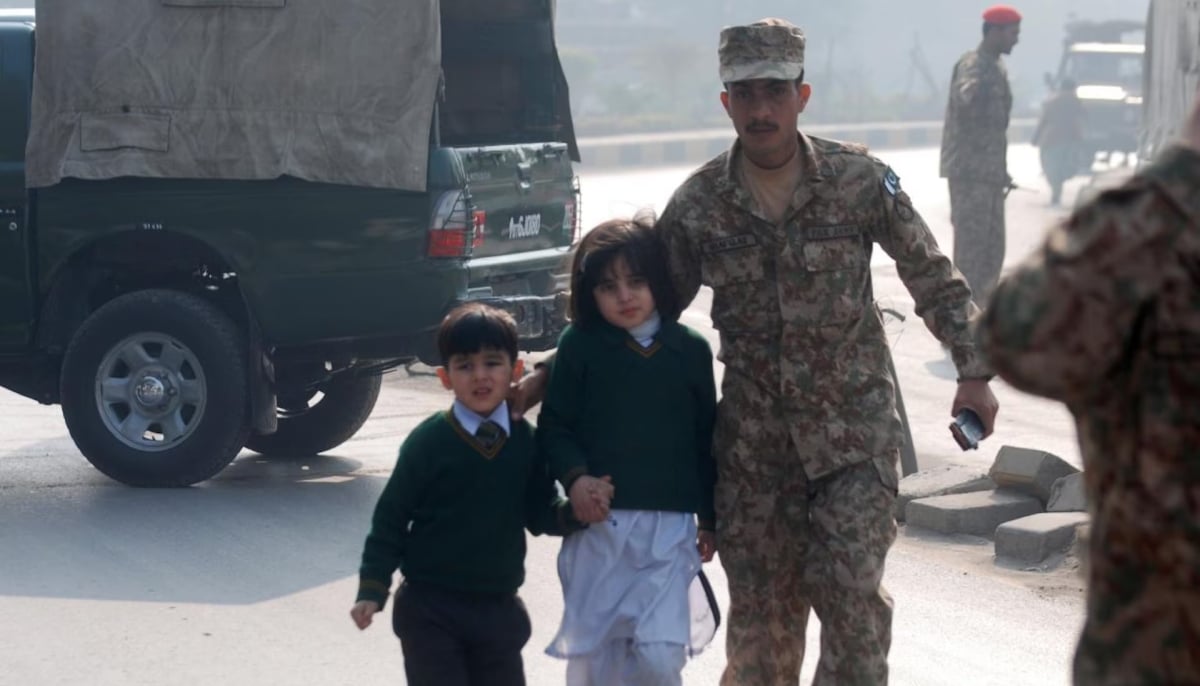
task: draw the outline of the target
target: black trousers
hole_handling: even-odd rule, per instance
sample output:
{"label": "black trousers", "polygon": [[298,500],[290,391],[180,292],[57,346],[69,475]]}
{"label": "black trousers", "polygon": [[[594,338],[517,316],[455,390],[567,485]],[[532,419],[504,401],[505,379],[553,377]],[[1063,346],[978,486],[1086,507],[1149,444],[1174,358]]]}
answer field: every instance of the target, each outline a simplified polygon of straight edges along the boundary
{"label": "black trousers", "polygon": [[425,584],[404,582],[396,594],[393,611],[393,629],[401,642],[408,686],[526,686],[521,651],[531,636],[531,623],[524,604],[516,594],[479,594],[459,592]]}

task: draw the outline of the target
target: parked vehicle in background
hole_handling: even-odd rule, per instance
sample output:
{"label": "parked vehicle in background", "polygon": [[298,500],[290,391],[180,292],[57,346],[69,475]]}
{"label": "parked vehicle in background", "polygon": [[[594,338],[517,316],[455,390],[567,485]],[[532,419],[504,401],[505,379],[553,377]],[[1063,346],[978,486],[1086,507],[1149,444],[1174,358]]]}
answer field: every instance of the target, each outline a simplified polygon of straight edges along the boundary
{"label": "parked vehicle in background", "polygon": [[552,0],[442,0],[439,4],[365,0],[338,4],[336,22],[324,3],[185,0],[132,6],[119,0],[89,0],[85,3],[41,3],[36,20],[32,9],[0,13],[0,385],[40,402],[61,404],[67,427],[83,455],[106,475],[133,486],[183,486],[211,478],[246,447],[272,457],[318,453],[347,441],[366,421],[379,395],[381,373],[415,358],[436,361],[432,336],[445,312],[464,300],[486,300],[515,314],[525,350],[549,349],[565,323],[565,257],[579,230],[579,187],[571,159],[577,157],[565,83],[555,47]]}
{"label": "parked vehicle in background", "polygon": [[1138,149],[1138,138],[1143,100],[1143,64],[1145,49],[1145,25],[1138,21],[1076,21],[1067,25],[1063,52],[1057,72],[1046,76],[1047,86],[1055,92],[1064,79],[1071,79],[1077,84],[1076,93],[1086,113],[1081,173],[1086,173],[1095,161],[1110,162],[1114,154],[1121,154],[1123,162]]}

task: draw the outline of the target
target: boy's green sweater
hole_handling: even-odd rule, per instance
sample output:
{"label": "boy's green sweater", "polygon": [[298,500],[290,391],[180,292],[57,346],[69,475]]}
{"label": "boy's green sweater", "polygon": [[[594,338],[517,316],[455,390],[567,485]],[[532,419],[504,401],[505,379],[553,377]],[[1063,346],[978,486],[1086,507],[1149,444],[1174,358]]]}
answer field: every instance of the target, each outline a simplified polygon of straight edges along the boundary
{"label": "boy's green sweater", "polygon": [[428,418],[413,430],[401,446],[396,466],[377,503],[362,557],[358,600],[374,600],[384,607],[394,571],[399,568],[405,578],[459,591],[483,593],[513,593],[524,583],[525,529],[535,534],[547,533],[562,535],[582,527],[572,518],[569,504],[559,495],[545,463],[538,455],[532,430],[526,422],[512,421],[512,434],[489,451],[484,449],[461,425],[450,410]]}
{"label": "boy's green sweater", "polygon": [[716,400],[711,350],[705,338],[678,322],[665,322],[649,348],[644,348],[625,331],[604,323],[587,328],[568,326],[560,338],[545,399],[538,420],[539,443],[548,457],[553,474],[567,487],[580,475],[611,476],[615,491],[611,508],[697,512],[701,529],[715,529],[713,498],[716,471],[711,449]]}

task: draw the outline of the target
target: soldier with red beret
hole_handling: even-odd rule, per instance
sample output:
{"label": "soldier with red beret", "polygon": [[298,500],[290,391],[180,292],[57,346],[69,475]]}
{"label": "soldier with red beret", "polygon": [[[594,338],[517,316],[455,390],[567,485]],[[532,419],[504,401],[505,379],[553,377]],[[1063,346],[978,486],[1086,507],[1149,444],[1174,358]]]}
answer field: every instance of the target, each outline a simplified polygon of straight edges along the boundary
{"label": "soldier with red beret", "polygon": [[948,179],[951,205],[951,219],[954,231],[953,262],[967,279],[977,304],[983,302],[998,280],[1005,252],[1005,196],[1011,180],[1006,168],[1007,134],[1013,99],[1002,55],[1010,54],[1019,39],[1021,14],[1008,5],[996,5],[983,12],[983,39],[978,48],[966,53],[954,67],[944,125],[941,155],[941,176]]}
{"label": "soldier with red beret", "polygon": [[996,5],[987,9],[983,14],[983,18],[986,23],[996,26],[1006,26],[1021,23],[1022,17],[1016,9],[1007,5]]}

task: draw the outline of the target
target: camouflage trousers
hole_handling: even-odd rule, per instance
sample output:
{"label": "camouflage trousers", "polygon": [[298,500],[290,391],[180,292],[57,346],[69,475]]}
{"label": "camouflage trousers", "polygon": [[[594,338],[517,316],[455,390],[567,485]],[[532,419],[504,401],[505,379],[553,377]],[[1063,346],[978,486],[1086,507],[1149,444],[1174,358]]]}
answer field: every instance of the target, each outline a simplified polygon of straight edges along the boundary
{"label": "camouflage trousers", "polygon": [[[887,683],[887,656],[891,641],[892,599],[881,585],[886,554],[897,534],[893,514],[896,480],[894,455],[853,465],[814,482],[807,479],[785,434],[767,430],[734,442],[731,452],[717,455],[721,467],[716,494],[719,556],[729,582],[730,604],[727,619],[727,665],[720,682],[722,686],[797,686],[805,650],[809,611],[814,609],[821,622],[820,654],[813,686],[877,686]],[[757,467],[745,467],[753,460],[764,460]],[[783,442],[771,443],[772,433]],[[778,468],[764,467],[772,461]]]}
{"label": "camouflage trousers", "polygon": [[974,296],[975,303],[982,307],[998,281],[1005,254],[1005,197],[1003,185],[992,182],[984,183],[950,179],[949,184],[952,226],[954,230],[953,265],[964,275]]}

